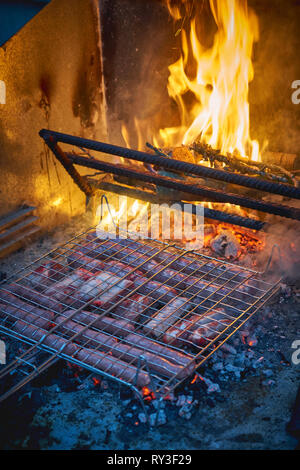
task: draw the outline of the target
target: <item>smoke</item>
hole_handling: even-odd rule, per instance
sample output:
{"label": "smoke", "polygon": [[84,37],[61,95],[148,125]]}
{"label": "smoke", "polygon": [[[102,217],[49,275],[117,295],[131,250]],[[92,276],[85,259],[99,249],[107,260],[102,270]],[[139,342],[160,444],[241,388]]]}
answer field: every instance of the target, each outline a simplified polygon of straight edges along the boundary
{"label": "smoke", "polygon": [[[274,223],[274,218],[270,219],[266,232],[266,247],[259,253],[257,261],[259,268],[263,270],[266,266],[272,251],[273,250],[273,255],[270,267],[270,272],[276,275],[282,275],[285,279],[294,280],[292,281],[300,280],[300,238],[299,236],[300,222],[289,219],[280,219]],[[278,245],[279,249],[274,249],[274,245]]]}

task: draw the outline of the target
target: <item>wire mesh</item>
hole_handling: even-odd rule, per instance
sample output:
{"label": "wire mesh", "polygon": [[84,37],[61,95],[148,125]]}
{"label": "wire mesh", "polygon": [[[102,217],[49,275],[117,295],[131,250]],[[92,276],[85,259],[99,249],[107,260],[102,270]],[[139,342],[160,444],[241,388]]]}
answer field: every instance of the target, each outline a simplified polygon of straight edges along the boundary
{"label": "wire mesh", "polygon": [[266,302],[278,288],[280,279],[267,281],[261,273],[151,239],[138,240],[130,238],[101,238],[93,229],[78,236],[39,259],[8,280],[0,289],[0,331],[30,344],[32,349],[37,348],[50,352],[49,365],[57,356],[139,390],[147,385],[158,395],[165,395],[186,380]]}

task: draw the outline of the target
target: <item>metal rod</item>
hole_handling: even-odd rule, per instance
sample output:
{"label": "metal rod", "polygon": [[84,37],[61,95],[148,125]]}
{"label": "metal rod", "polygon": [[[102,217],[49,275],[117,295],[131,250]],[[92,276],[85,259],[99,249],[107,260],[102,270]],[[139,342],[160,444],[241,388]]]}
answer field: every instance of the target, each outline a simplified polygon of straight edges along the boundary
{"label": "metal rod", "polygon": [[[267,228],[267,224],[259,220],[240,216],[236,214],[228,213],[221,211],[204,207],[204,217],[209,219],[216,220],[226,223],[247,228],[250,229],[259,231]],[[162,201],[166,202],[166,198],[160,198],[154,193],[147,191],[138,190],[117,184],[105,182],[101,182],[96,187],[105,191],[112,192],[154,204],[157,204]],[[185,202],[176,200],[168,200],[169,204],[174,204],[174,208],[180,207],[183,211]],[[187,202],[192,209],[192,214],[196,214],[197,205]]]}
{"label": "metal rod", "polygon": [[148,154],[148,153],[121,147],[105,143],[82,138],[45,129],[42,129],[39,134],[48,144],[50,137],[54,138],[58,142],[64,143],[122,157],[142,162],[160,166],[168,169],[192,174],[206,178],[210,178],[255,189],[285,196],[297,199],[300,199],[300,189],[294,187],[272,182],[260,180],[256,178],[215,169],[200,165],[184,162],[171,158],[169,159],[161,156]]}
{"label": "metal rod", "polygon": [[82,177],[74,167],[71,160],[70,160],[65,152],[61,149],[53,138],[54,137],[50,137],[47,141],[47,146],[51,149],[53,153],[60,162],[71,177],[81,190],[89,197],[93,196],[94,191],[90,184]]}
{"label": "metal rod", "polygon": [[91,168],[100,169],[106,172],[124,176],[137,178],[144,181],[161,186],[193,194],[212,201],[225,203],[229,203],[272,214],[296,220],[300,220],[300,210],[294,207],[290,207],[245,197],[232,193],[226,193],[222,191],[205,187],[201,187],[198,185],[192,185],[188,183],[163,176],[159,176],[131,169],[123,165],[112,164],[98,160],[93,160],[85,157],[73,156],[68,154],[72,162],[78,165]]}

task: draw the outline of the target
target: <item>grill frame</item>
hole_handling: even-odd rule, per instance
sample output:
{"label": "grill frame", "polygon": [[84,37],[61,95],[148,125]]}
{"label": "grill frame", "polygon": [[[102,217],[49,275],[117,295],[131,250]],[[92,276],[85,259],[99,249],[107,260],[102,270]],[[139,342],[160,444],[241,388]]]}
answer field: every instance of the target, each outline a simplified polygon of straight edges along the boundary
{"label": "grill frame", "polygon": [[[131,267],[131,271],[120,278],[115,284],[119,284],[120,280],[128,279],[134,272],[139,271],[149,262],[155,260],[160,268],[160,273],[164,274],[169,267],[181,260],[191,260],[191,265],[196,264],[198,268],[210,267],[210,271],[202,273],[198,281],[206,281],[206,288],[198,289],[195,298],[218,280],[225,281],[221,284],[217,284],[218,290],[227,289],[230,283],[238,282],[227,294],[211,293],[203,297],[200,303],[193,307],[197,311],[201,305],[209,301],[214,302],[213,307],[205,307],[203,314],[197,312],[199,319],[204,317],[207,313],[218,305],[222,305],[229,298],[231,293],[236,293],[238,288],[245,286],[246,280],[269,287],[264,290],[254,286],[253,289],[262,291],[262,295],[249,305],[240,298],[236,300],[249,306],[242,310],[230,304],[230,309],[241,312],[237,317],[230,317],[232,321],[225,325],[221,332],[216,331],[216,336],[204,346],[198,347],[198,353],[192,353],[196,348],[184,352],[190,356],[191,362],[196,361],[197,366],[195,371],[202,365],[266,303],[278,290],[281,278],[277,279],[271,283],[262,279],[265,274],[224,261],[207,256],[193,250],[186,250],[181,247],[149,238],[137,241],[130,238],[120,239],[118,244],[122,247],[114,254],[111,253],[111,242],[94,237],[88,242],[102,247],[109,243],[108,255],[106,262],[113,259],[120,262],[119,255],[129,250],[129,256],[134,256],[137,252],[143,259],[146,249],[148,255],[146,261]],[[67,360],[95,373],[111,379],[129,387],[141,397],[142,393],[134,382],[129,382],[97,368],[64,353],[64,349],[56,350],[46,345],[43,341],[51,334],[57,334],[59,328],[58,324],[45,332],[45,336],[38,342],[23,336],[13,328],[14,324],[7,324],[9,316],[0,321],[0,332],[29,344],[31,348],[7,368],[11,369],[31,355],[37,350],[42,349],[50,354],[49,359],[31,373],[36,375],[60,358]],[[66,266],[70,253],[78,254],[79,251],[95,231],[91,228],[41,257],[12,276],[0,286],[0,291],[7,291],[8,282],[13,282],[19,285],[24,285],[24,280],[33,274],[35,268],[48,261],[60,262],[63,258]],[[139,372],[145,372],[149,374],[151,387],[156,396],[164,397],[181,384],[187,378],[179,378],[175,375],[171,377],[164,377],[152,371],[147,362],[139,360],[136,366]],[[95,295],[89,300],[73,310],[71,315],[66,316],[64,312],[56,311],[57,315],[64,316],[66,322],[93,304],[100,295]],[[70,344],[90,328],[100,331],[93,326],[95,321],[83,326],[83,332],[74,334],[71,338],[60,332],[59,336],[63,337]],[[124,295],[117,301],[113,300],[112,305],[104,309],[97,318],[101,318],[114,311],[117,304],[121,305],[124,301]],[[129,300],[135,292],[141,291],[139,286],[125,295]],[[190,296],[186,303],[191,306],[192,298],[187,287],[178,297],[187,292]],[[145,336],[142,330],[144,323],[139,322],[138,329],[135,333]],[[159,276],[156,272],[147,278],[145,285]],[[178,317],[178,322],[191,314],[191,307],[185,314]],[[82,350],[88,349],[89,340],[78,347]],[[119,335],[118,340],[124,344],[132,344]],[[185,281],[195,274],[195,270],[189,274],[185,274]],[[209,280],[214,270],[222,272]],[[225,273],[233,273],[232,278],[224,278]],[[180,348],[167,345],[170,349],[184,351]],[[170,287],[170,280],[160,284]],[[106,335],[116,338],[116,336],[105,331]],[[187,270],[189,265],[185,262],[183,270]],[[156,341],[166,346],[159,337]],[[209,300],[215,299],[217,295],[221,296],[220,300]],[[229,317],[228,311],[221,316]],[[162,254],[168,257],[162,256],[161,261],[157,261]],[[70,311],[70,306],[66,304],[66,309]],[[5,370],[0,375],[0,379],[5,374]],[[252,297],[256,297],[249,293],[245,295]],[[29,375],[24,381],[31,380]],[[170,253],[174,255],[174,259],[170,258]],[[38,308],[44,308],[40,305],[35,304]],[[240,282],[234,280],[242,277]],[[154,303],[159,302],[153,297]],[[22,296],[16,296],[23,301]]]}

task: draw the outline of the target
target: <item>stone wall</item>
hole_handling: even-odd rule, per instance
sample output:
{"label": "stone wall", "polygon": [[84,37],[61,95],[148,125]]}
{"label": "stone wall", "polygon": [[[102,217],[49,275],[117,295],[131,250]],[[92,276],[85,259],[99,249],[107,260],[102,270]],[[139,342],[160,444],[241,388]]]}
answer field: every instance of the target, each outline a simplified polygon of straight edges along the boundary
{"label": "stone wall", "polygon": [[38,133],[41,128],[48,128],[89,138],[106,139],[105,100],[103,90],[102,66],[99,22],[97,2],[90,0],[54,0],[36,16],[5,44],[0,49],[0,79],[6,83],[6,104],[0,105],[0,216],[24,203],[37,206],[42,226],[52,227],[85,210],[85,197],[62,167],[46,149]]}

